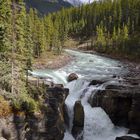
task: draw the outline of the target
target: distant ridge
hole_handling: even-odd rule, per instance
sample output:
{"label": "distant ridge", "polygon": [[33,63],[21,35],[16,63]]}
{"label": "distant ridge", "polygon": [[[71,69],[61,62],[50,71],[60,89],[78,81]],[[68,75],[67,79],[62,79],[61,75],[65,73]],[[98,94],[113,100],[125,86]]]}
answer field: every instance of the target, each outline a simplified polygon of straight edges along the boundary
{"label": "distant ridge", "polygon": [[44,15],[45,14],[46,14],[57,11],[63,8],[63,7],[66,8],[70,7],[73,5],[69,3],[69,2],[61,0],[25,0],[25,1],[27,8],[33,8],[37,9],[40,13]]}

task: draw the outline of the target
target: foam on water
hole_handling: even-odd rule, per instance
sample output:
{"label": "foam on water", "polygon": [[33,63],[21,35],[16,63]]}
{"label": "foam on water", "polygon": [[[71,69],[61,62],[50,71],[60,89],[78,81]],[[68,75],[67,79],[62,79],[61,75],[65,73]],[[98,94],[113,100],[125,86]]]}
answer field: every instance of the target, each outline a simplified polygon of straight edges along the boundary
{"label": "foam on water", "polygon": [[86,88],[89,83],[84,80],[76,80],[72,82],[71,82],[66,85],[66,88],[69,88],[69,94],[65,102],[67,106],[68,110],[68,112],[70,120],[70,126],[69,130],[71,131],[72,130],[73,122],[73,115],[74,115],[73,111],[73,107],[76,101],[79,100],[83,92]]}
{"label": "foam on water", "polygon": [[62,140],[75,140],[71,134],[67,131],[66,133],[65,131],[64,139]]}
{"label": "foam on water", "polygon": [[29,73],[31,74],[35,77],[42,77],[48,79],[49,79],[56,84],[62,84],[66,85],[67,84],[67,80],[66,79],[68,78],[66,78],[68,74],[69,73],[64,72],[66,71],[60,70],[51,70],[48,69],[44,70],[37,70]]}
{"label": "foam on water", "polygon": [[[71,123],[69,133],[72,128],[73,124],[72,125],[73,117],[73,109],[74,105],[77,100],[81,100],[82,104],[84,108],[85,117],[84,122],[83,139],[86,140],[115,140],[116,137],[127,135],[128,131],[128,129],[121,127],[116,127],[112,122],[109,117],[102,108],[98,107],[96,107],[92,108],[88,102],[88,100],[92,93],[92,95],[94,95],[98,89],[103,89],[104,87],[104,85],[98,86],[90,86],[89,88],[89,82],[82,80],[79,79],[79,80],[69,83],[66,87],[70,89],[70,93],[66,100],[66,104],[69,109],[70,125]],[[66,132],[64,139],[65,140],[73,140],[73,138],[70,134],[70,132],[68,136]],[[135,137],[138,135],[130,135]]]}
{"label": "foam on water", "polygon": [[33,74],[33,75],[41,77],[51,77],[55,83],[67,84],[66,77],[67,75],[71,73],[76,73],[81,77],[88,77],[92,79],[93,79],[98,76],[102,77],[105,76],[110,76],[114,74],[119,75],[120,75],[126,72],[126,68],[124,71],[123,66],[123,65],[121,62],[108,58],[96,55],[84,53],[76,51],[70,50],[64,50],[75,58],[74,61],[71,62],[67,65],[59,69],[53,70],[45,69],[47,70],[37,70],[31,73]]}
{"label": "foam on water", "polygon": [[118,136],[122,136],[126,134],[127,134],[128,130],[124,128],[116,128],[113,124],[108,116],[102,108],[93,108],[89,105],[85,105],[84,108],[85,115],[84,130],[84,140],[115,140],[116,137]]}

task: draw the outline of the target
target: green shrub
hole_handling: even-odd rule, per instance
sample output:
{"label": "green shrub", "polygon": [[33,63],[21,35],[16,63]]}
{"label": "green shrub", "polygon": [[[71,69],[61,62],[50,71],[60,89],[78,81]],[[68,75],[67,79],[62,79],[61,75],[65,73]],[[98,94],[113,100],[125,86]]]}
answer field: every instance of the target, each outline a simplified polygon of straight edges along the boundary
{"label": "green shrub", "polygon": [[12,102],[12,106],[15,112],[16,111],[20,111],[21,109],[21,103],[19,99],[14,99]]}
{"label": "green shrub", "polygon": [[37,111],[37,109],[38,103],[32,98],[26,95],[23,95],[18,98],[14,100],[13,101],[12,106],[13,104],[13,109],[16,111],[20,111],[31,112],[29,113]]}
{"label": "green shrub", "polygon": [[36,111],[37,109],[37,104],[34,99],[30,98],[28,98],[28,99],[23,101],[22,104],[21,108],[27,112],[30,112],[31,113]]}

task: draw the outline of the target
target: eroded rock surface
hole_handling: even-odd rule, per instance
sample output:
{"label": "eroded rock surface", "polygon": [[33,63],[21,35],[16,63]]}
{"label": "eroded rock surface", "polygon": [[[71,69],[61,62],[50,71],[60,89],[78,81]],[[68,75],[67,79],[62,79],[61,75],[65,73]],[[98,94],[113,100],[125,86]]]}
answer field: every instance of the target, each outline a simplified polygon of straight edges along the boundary
{"label": "eroded rock surface", "polygon": [[92,107],[102,107],[106,112],[109,116],[114,124],[120,126],[124,126],[130,128],[130,133],[135,133],[140,135],[140,88],[139,86],[135,86],[135,87],[130,86],[114,85],[115,86],[110,85],[104,90],[99,90],[95,92],[97,93],[92,94],[90,98],[89,99],[89,103],[90,103]]}
{"label": "eroded rock surface", "polygon": [[140,140],[139,138],[135,138],[130,136],[123,136],[121,137],[117,137],[116,140]]}
{"label": "eroded rock surface", "polygon": [[44,105],[42,108],[42,112],[36,113],[17,112],[13,114],[13,115],[6,118],[1,118],[0,121],[0,137],[1,139],[12,140],[56,140],[62,140],[64,136],[65,129],[66,129],[65,125],[64,116],[64,103],[66,98],[69,93],[69,90],[64,88],[56,87],[55,88],[51,88],[47,89],[47,91],[44,97],[45,99]]}
{"label": "eroded rock surface", "polygon": [[[75,138],[80,134],[82,133],[84,125],[84,109],[81,103],[81,101],[76,101],[76,102],[74,106],[74,117],[73,124],[72,133]],[[81,138],[78,139],[82,139],[82,135],[81,134]]]}

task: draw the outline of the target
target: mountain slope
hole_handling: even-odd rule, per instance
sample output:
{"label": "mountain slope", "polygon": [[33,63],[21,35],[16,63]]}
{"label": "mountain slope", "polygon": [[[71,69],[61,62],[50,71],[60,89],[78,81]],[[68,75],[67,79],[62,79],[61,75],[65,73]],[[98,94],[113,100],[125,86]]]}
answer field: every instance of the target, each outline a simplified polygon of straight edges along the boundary
{"label": "mountain slope", "polygon": [[64,7],[68,8],[66,7],[70,7],[72,6],[69,2],[61,0],[25,0],[25,2],[27,6],[27,8],[34,8],[38,10],[41,14],[48,14],[48,13],[57,11]]}

